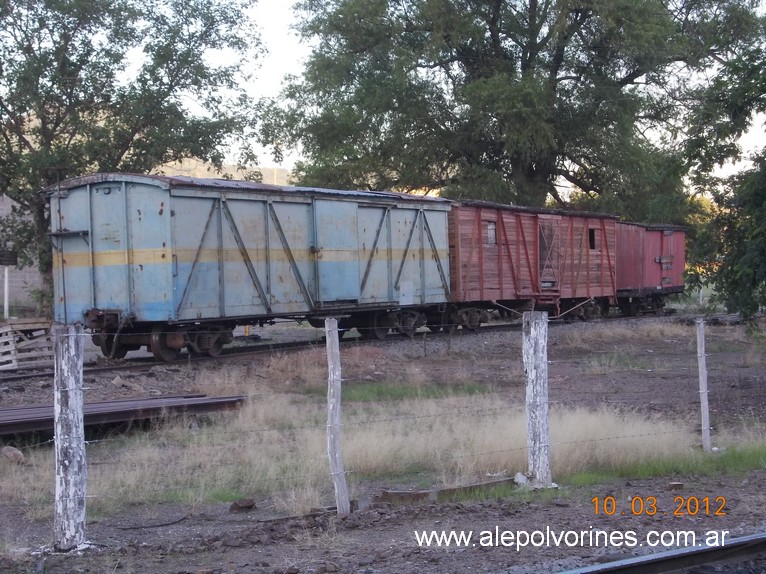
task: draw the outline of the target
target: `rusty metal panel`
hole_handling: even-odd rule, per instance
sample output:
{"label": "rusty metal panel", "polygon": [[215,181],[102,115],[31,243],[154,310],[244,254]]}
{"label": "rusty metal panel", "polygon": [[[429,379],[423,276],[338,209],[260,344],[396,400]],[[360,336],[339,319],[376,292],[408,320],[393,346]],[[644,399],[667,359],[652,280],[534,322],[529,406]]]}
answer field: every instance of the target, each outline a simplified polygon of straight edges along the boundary
{"label": "rusty metal panel", "polygon": [[659,291],[676,290],[683,287],[683,276],[685,265],[685,231],[673,227],[651,226],[646,229],[647,242],[646,267],[650,270],[647,274],[647,286],[653,286]]}
{"label": "rusty metal panel", "polygon": [[662,235],[662,249],[664,262],[663,271],[663,285],[669,284],[672,287],[679,288],[683,288],[684,282],[685,260],[685,248],[686,238],[685,231],[681,229],[669,229],[661,231]]}
{"label": "rusty metal panel", "polygon": [[629,223],[618,223],[617,228],[620,249],[618,255],[618,278],[617,289],[628,295],[640,296],[668,292],[679,292],[683,290],[683,276],[685,265],[685,233],[683,229],[674,226],[648,225]]}
{"label": "rusty metal panel", "polygon": [[659,260],[655,261],[663,256],[662,234],[660,231],[644,229],[643,234],[644,249],[643,272],[640,287],[645,288],[649,287],[658,289],[662,289],[663,266]]}
{"label": "rusty metal panel", "polygon": [[614,297],[616,288],[616,222],[614,218],[573,215],[562,217],[562,246],[561,299],[576,299],[606,297]]}
{"label": "rusty metal panel", "polygon": [[540,277],[540,293],[545,297],[556,297],[560,294],[563,276],[562,264],[566,262],[566,252],[562,255],[562,226],[562,218],[557,215],[546,215],[540,214],[538,218],[537,245],[538,253],[537,258]]}
{"label": "rusty metal panel", "polygon": [[533,300],[541,304],[558,304],[560,299],[581,299],[593,297],[614,297],[616,286],[616,218],[609,216],[571,214],[562,211],[505,206],[478,202],[465,202],[454,208],[450,216],[451,231],[450,236],[453,294],[453,301],[516,301]]}
{"label": "rusty metal panel", "polygon": [[551,246],[543,259],[541,268],[539,241],[540,228],[537,214],[501,205],[465,203],[454,207],[450,215],[450,256],[453,293],[452,300],[456,302],[483,301],[510,301],[530,299],[541,294],[541,269],[552,262],[550,256],[558,251]]}
{"label": "rusty metal panel", "polygon": [[637,225],[622,223],[618,223],[617,228],[619,247],[617,262],[618,278],[617,286],[618,290],[637,289],[644,285],[644,274],[645,260],[644,247],[645,227]]}

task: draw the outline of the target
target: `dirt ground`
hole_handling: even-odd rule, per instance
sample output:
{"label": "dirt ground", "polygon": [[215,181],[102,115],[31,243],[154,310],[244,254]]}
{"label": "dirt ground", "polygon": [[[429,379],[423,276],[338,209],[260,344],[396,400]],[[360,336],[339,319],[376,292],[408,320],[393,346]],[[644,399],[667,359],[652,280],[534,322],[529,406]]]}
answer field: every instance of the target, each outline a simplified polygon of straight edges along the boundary
{"label": "dirt ground", "polygon": [[[40,551],[52,539],[52,524],[28,519],[22,507],[0,503],[0,572],[92,573],[121,572],[154,574],[267,573],[294,574],[340,572],[367,574],[433,572],[530,573],[560,572],[590,564],[626,558],[663,549],[650,534],[692,530],[701,544],[705,537],[726,535],[726,540],[766,530],[766,463],[744,473],[726,473],[714,476],[671,476],[649,479],[622,479],[594,486],[563,486],[555,490],[459,502],[429,502],[399,505],[373,498],[346,518],[327,511],[300,517],[277,517],[259,508],[233,513],[227,503],[190,509],[173,506],[142,508],[87,524],[88,549],[63,555]],[[605,327],[603,322],[551,325],[548,344],[550,399],[554,405],[595,407],[606,404],[694,424],[700,415],[696,349],[692,328],[679,328],[678,318],[648,319]],[[766,423],[766,351],[763,343],[747,338],[741,326],[707,326],[706,345],[712,429]],[[413,363],[437,381],[469,363],[474,382],[505,385],[498,373],[521,360],[510,355],[497,334],[479,333],[433,342],[387,342],[389,365],[376,365],[377,372]],[[148,374],[90,376],[87,400],[124,397],[138,394],[163,395],[189,393],[189,367],[157,366]],[[50,402],[51,381],[3,382],[0,377],[0,408]],[[474,532],[467,545],[444,547],[418,545],[415,535],[425,532]],[[730,572],[766,572],[766,560],[752,559]],[[675,512],[691,499],[710,502],[703,512]],[[595,512],[594,497],[615,502],[614,513]],[[660,325],[651,336],[627,336],[645,325]],[[224,362],[193,365],[196,374],[205,369],[226,370]],[[656,506],[653,514],[635,512],[636,504]],[[511,390],[523,401],[523,385]],[[520,545],[527,533],[533,537],[526,545]],[[447,344],[453,352],[439,352]]]}

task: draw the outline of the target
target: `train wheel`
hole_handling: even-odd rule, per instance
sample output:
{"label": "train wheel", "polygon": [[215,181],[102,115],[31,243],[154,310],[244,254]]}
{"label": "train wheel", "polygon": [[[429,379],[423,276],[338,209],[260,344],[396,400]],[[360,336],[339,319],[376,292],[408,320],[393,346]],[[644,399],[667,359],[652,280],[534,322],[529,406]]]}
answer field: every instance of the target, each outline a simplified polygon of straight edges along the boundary
{"label": "train wheel", "polygon": [[108,358],[113,358],[120,359],[124,358],[129,350],[127,346],[118,343],[113,349],[115,337],[112,333],[108,335],[101,335],[100,349],[103,355]]}
{"label": "train wheel", "polygon": [[214,357],[218,357],[221,353],[223,349],[223,343],[221,337],[216,337],[209,347],[207,352],[209,356]]}
{"label": "train wheel", "polygon": [[195,349],[192,345],[187,345],[186,349],[191,356],[195,357],[199,357],[204,355],[204,353],[196,350]]}
{"label": "train wheel", "polygon": [[160,325],[156,325],[152,329],[150,340],[150,348],[155,358],[160,361],[169,362],[175,361],[178,357],[180,353],[180,350],[171,348],[167,345],[167,337],[168,333],[163,331],[164,327]]}
{"label": "train wheel", "polygon": [[388,313],[376,313],[371,316],[370,325],[370,329],[371,337],[380,340],[385,340],[392,326],[392,322]]}
{"label": "train wheel", "polygon": [[421,319],[420,315],[414,311],[405,311],[398,312],[398,317],[396,321],[395,327],[399,333],[411,338],[413,337],[418,327],[423,325],[425,321]]}
{"label": "train wheel", "polygon": [[482,314],[479,310],[474,310],[470,313],[468,322],[466,326],[468,330],[476,332],[480,327],[482,323]]}

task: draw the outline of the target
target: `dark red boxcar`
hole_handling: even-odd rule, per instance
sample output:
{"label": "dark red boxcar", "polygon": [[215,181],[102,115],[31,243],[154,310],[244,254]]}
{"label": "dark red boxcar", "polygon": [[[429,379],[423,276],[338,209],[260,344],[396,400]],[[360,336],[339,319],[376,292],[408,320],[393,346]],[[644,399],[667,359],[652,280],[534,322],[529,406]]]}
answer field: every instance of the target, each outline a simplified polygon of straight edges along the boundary
{"label": "dark red boxcar", "polygon": [[617,223],[617,238],[619,246],[617,261],[617,291],[618,303],[623,314],[634,315],[641,311],[661,310],[665,303],[665,296],[676,293],[682,293],[684,289],[683,276],[685,265],[685,231],[681,227],[666,225],[649,225],[629,223]]}
{"label": "dark red boxcar", "polygon": [[603,308],[614,302],[616,287],[616,218],[608,215],[564,212],[556,210],[543,210],[478,202],[464,202],[454,205],[449,215],[451,292],[451,300],[456,303],[491,302],[501,307],[516,308],[532,306],[550,308],[556,315],[592,299]]}

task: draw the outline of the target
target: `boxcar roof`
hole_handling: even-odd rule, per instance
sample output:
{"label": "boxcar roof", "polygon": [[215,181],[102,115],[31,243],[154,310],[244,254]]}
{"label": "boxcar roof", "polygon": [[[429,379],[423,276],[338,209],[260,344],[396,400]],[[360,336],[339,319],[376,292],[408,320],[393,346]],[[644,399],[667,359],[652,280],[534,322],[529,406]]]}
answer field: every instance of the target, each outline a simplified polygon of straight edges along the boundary
{"label": "boxcar roof", "polygon": [[494,209],[502,209],[529,213],[533,214],[537,213],[546,214],[568,216],[593,218],[618,219],[618,215],[612,214],[573,210],[569,209],[545,208],[531,207],[508,204],[503,204],[480,200],[468,200],[453,200],[456,205],[461,205]]}
{"label": "boxcar roof", "polygon": [[641,227],[648,230],[665,231],[679,231],[688,232],[688,227],[680,225],[674,224],[652,223],[643,223],[628,221],[621,221],[620,223],[624,225],[631,225]]}
{"label": "boxcar roof", "polygon": [[47,187],[43,192],[50,195],[62,190],[67,190],[86,185],[112,181],[117,182],[143,183],[153,185],[163,189],[182,188],[233,190],[246,192],[305,193],[313,193],[340,196],[346,196],[385,199],[403,201],[422,201],[446,204],[449,200],[441,198],[383,191],[340,190],[311,187],[279,186],[249,181],[214,178],[200,178],[183,176],[146,175],[127,173],[98,173],[64,180],[58,184]]}

